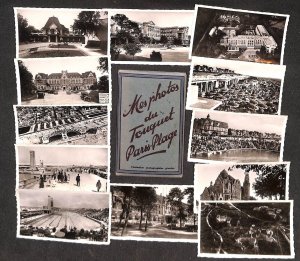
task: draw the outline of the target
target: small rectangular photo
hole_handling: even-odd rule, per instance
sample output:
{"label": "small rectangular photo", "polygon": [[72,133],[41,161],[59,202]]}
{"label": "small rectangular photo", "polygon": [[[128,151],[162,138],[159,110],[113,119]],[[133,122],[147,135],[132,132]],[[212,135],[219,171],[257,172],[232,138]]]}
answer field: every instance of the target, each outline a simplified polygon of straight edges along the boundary
{"label": "small rectangular photo", "polygon": [[108,117],[108,113],[107,106],[14,106],[15,113],[17,144],[24,145],[46,144],[59,145],[107,145]]}
{"label": "small rectangular photo", "polygon": [[269,260],[275,258],[295,258],[294,248],[293,211],[293,201],[254,202],[226,202],[200,202],[199,223],[198,257],[209,257],[225,259],[226,258],[268,258]]}
{"label": "small rectangular photo", "polygon": [[25,239],[47,240],[73,243],[96,244],[101,244],[108,245],[110,236],[110,193],[73,192],[42,190],[21,189],[17,191],[18,211],[18,222],[17,237]]}
{"label": "small rectangular photo", "polygon": [[197,242],[197,215],[193,210],[194,190],[193,186],[157,185],[140,185],[134,186],[127,184],[111,184],[112,199],[111,232],[111,237],[115,239],[126,240],[160,241],[179,242]]}
{"label": "small rectangular photo", "polygon": [[16,58],[41,58],[64,57],[87,56],[103,56],[107,55],[108,25],[108,16],[107,11],[101,10],[51,8],[15,8],[16,44]]}
{"label": "small rectangular photo", "polygon": [[189,146],[188,161],[204,163],[213,162],[220,162],[224,161],[229,162],[249,163],[262,162],[275,162],[282,161],[285,131],[287,120],[287,116],[271,115],[260,115],[240,113],[221,112],[204,110],[194,110],[193,112],[190,135]]}
{"label": "small rectangular photo", "polygon": [[109,155],[108,148],[82,147],[71,146],[67,147],[57,146],[16,146],[17,172],[17,187],[20,189],[53,190],[76,191],[107,192],[108,168],[108,163]]}
{"label": "small rectangular photo", "polygon": [[192,58],[191,76],[187,98],[187,109],[193,109],[197,108],[204,109],[212,109],[222,111],[250,113],[263,114],[280,114],[282,93],[285,71],[286,67],[279,65],[257,64],[253,63],[232,61],[220,59],[200,58]]}
{"label": "small rectangular photo", "polygon": [[186,10],[109,10],[110,21],[111,47],[110,51],[112,61],[135,61],[158,62],[189,62],[190,42],[194,12]]}
{"label": "small rectangular photo", "polygon": [[16,69],[18,81],[18,103],[22,105],[74,105],[83,104],[87,105],[92,104],[108,104],[109,100],[100,99],[101,95],[109,95],[108,57],[83,57],[81,58],[67,58],[45,59],[21,59],[15,60]]}
{"label": "small rectangular photo", "polygon": [[226,8],[200,5],[195,5],[196,15],[192,47],[192,56],[208,57],[213,58],[272,64],[283,64],[284,48],[289,15],[281,14],[268,13]]}
{"label": "small rectangular photo", "polygon": [[204,201],[226,201],[241,200],[245,201],[252,200],[260,201],[265,200],[289,200],[288,190],[289,192],[289,172],[290,162],[284,162],[282,163],[244,164],[221,163],[215,164],[195,164],[194,179],[194,188],[195,192],[194,203],[194,210],[197,214],[197,209],[199,205],[199,200]]}

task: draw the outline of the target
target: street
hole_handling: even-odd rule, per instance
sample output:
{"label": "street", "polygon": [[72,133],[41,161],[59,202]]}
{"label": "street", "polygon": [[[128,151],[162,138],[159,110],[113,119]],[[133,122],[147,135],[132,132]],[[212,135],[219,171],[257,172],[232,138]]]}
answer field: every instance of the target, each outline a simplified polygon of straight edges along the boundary
{"label": "street", "polygon": [[22,105],[56,105],[67,104],[65,105],[72,104],[95,104],[95,103],[82,100],[80,96],[80,92],[67,94],[66,91],[59,90],[57,95],[52,94],[48,93],[45,93],[44,99],[37,99],[25,101],[22,101]]}
{"label": "street", "polygon": [[74,172],[67,172],[67,176],[70,175],[70,181],[63,183],[57,182],[57,178],[55,183],[54,183],[48,179],[47,180],[44,184],[44,188],[39,188],[39,182],[36,183],[31,186],[30,185],[30,189],[52,190],[55,189],[55,190],[74,191],[90,191],[97,192],[96,184],[99,179],[101,183],[101,187],[100,192],[106,192],[106,186],[107,180],[98,176],[94,174],[90,174],[84,173],[80,174],[80,186],[76,186],[76,177],[78,173]]}

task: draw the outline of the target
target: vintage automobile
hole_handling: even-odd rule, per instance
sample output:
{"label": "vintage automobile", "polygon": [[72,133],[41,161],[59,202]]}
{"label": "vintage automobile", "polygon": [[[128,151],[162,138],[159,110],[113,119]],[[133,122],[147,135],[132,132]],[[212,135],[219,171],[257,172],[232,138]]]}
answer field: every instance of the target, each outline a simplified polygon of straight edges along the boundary
{"label": "vintage automobile", "polygon": [[37,98],[40,99],[44,99],[45,95],[45,93],[43,92],[37,92]]}
{"label": "vintage automobile", "polygon": [[81,94],[81,99],[85,101],[98,103],[99,101],[99,92],[95,90],[85,90],[87,91],[82,91]]}

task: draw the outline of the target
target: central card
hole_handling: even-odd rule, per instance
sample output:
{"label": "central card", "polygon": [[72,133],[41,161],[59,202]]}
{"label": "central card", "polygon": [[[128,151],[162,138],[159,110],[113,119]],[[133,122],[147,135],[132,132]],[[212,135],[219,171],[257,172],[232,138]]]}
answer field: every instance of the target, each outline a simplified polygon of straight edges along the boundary
{"label": "central card", "polygon": [[185,92],[186,84],[186,73],[120,70],[118,74],[119,86],[118,121],[117,150],[117,174],[124,174],[148,176],[182,176],[184,120]]}

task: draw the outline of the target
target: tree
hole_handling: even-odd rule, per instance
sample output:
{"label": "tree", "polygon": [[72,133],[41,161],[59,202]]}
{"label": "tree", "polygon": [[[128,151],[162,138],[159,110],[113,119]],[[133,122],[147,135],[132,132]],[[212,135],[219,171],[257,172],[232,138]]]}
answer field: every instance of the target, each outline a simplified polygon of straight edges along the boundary
{"label": "tree", "polygon": [[260,49],[261,50],[256,53],[259,54],[262,58],[266,58],[267,54],[267,51],[265,46],[263,44]]}
{"label": "tree", "polygon": [[138,38],[139,42],[143,44],[150,44],[151,42],[151,38],[147,36],[143,36],[141,33]]}
{"label": "tree", "polygon": [[28,24],[27,18],[26,20],[22,15],[18,14],[17,16],[18,22],[18,27],[19,41],[20,43],[28,41],[30,41],[30,37],[33,32],[37,32],[38,30],[32,26]]}
{"label": "tree", "polygon": [[155,189],[152,187],[138,187],[134,189],[133,195],[134,201],[136,205],[136,208],[140,210],[140,219],[139,228],[141,231],[143,215],[145,212],[146,214],[145,231],[147,231],[147,221],[150,216],[151,211],[155,205],[156,201],[157,201],[157,197]]}
{"label": "tree", "polygon": [[193,187],[189,187],[184,190],[184,194],[188,196],[187,205],[188,203],[187,210],[188,214],[193,217],[193,224],[195,228],[196,222],[196,214],[194,212],[194,189]]}
{"label": "tree", "polygon": [[118,231],[123,219],[125,219],[125,220],[121,234],[122,237],[127,227],[129,217],[131,210],[133,198],[133,194],[134,188],[130,186],[121,186],[119,187],[113,187],[113,194],[119,193],[121,195],[120,202],[122,205],[122,211],[120,215],[120,218],[118,226]]}
{"label": "tree", "polygon": [[104,75],[99,78],[99,81],[98,81],[91,86],[90,85],[90,90],[96,90],[100,92],[101,93],[108,93],[109,91],[109,83],[108,76],[106,75]]}
{"label": "tree", "polygon": [[164,35],[162,35],[160,39],[160,43],[165,44],[169,43],[168,42],[168,38]]}
{"label": "tree", "polygon": [[101,15],[99,11],[82,11],[78,14],[78,18],[74,20],[73,27],[75,29],[81,30],[82,33],[89,37],[92,35],[94,35],[97,30],[101,27],[101,19],[100,21]]}
{"label": "tree", "polygon": [[100,57],[102,58],[99,58],[99,66],[96,68],[104,73],[106,72],[107,74],[108,70],[108,59],[104,57]]}
{"label": "tree", "polygon": [[184,205],[182,201],[185,195],[178,187],[174,187],[176,188],[172,188],[167,196],[167,200],[170,204],[173,209],[175,209],[175,217],[179,218],[180,222],[180,229],[182,226],[182,221],[185,220],[186,217]]}
{"label": "tree", "polygon": [[173,40],[173,44],[176,45],[182,45],[182,40],[178,38],[174,38]]}
{"label": "tree", "polygon": [[117,24],[118,28],[116,35],[117,41],[119,43],[125,40],[126,45],[127,44],[134,41],[134,38],[138,38],[141,33],[141,31],[139,25],[135,22],[130,20],[126,15],[122,14],[117,14],[111,17],[111,19]]}
{"label": "tree", "polygon": [[22,61],[18,61],[20,78],[21,88],[21,97],[24,98],[28,96],[31,96],[36,89],[36,88],[33,81],[33,76],[31,73],[23,63]]}
{"label": "tree", "polygon": [[141,52],[141,49],[137,44],[133,43],[127,43],[129,44],[125,44],[123,47],[123,50],[124,48],[126,54],[128,55],[132,55],[133,59],[132,57],[133,61],[134,59],[135,54]]}
{"label": "tree", "polygon": [[118,60],[121,50],[117,47],[116,46],[111,44],[110,49],[111,59],[114,60]]}
{"label": "tree", "polygon": [[285,164],[268,165],[264,165],[258,164],[260,165],[235,165],[231,168],[229,170],[236,168],[237,169],[242,169],[246,172],[254,171],[257,175],[255,181],[252,186],[255,191],[256,195],[262,198],[268,198],[272,199],[273,198],[277,199],[279,196],[279,199],[285,199],[286,188],[286,174],[287,172]]}

